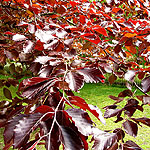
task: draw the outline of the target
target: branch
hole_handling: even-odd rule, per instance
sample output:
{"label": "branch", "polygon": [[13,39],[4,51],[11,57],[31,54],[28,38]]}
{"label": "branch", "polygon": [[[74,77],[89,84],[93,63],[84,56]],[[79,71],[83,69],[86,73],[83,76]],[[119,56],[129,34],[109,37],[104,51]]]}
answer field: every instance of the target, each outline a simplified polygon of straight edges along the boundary
{"label": "branch", "polygon": [[55,12],[50,12],[52,13],[44,13],[40,15],[42,16],[50,16],[56,14]]}
{"label": "branch", "polygon": [[147,96],[150,96],[150,95],[149,95],[143,91],[144,90],[140,88],[136,83],[137,82],[133,82],[133,85],[143,93]]}
{"label": "branch", "polygon": [[74,26],[76,26],[76,24],[75,24],[69,20],[64,18],[65,17],[62,17],[60,18],[66,21],[70,24]]}
{"label": "branch", "polygon": [[2,8],[9,8],[15,10],[22,10],[24,8],[19,9],[18,7],[16,8],[12,7],[9,5],[4,5],[1,3]]}
{"label": "branch", "polygon": [[[133,83],[134,86],[147,96],[150,96],[150,95],[149,95],[142,90],[144,89],[142,89],[137,85],[135,81]],[[107,52],[106,51],[106,50],[103,51],[107,54],[106,55],[110,57],[111,55]],[[120,68],[125,74],[126,72],[124,69]],[[116,61],[112,60],[112,61],[118,65],[119,65]]]}

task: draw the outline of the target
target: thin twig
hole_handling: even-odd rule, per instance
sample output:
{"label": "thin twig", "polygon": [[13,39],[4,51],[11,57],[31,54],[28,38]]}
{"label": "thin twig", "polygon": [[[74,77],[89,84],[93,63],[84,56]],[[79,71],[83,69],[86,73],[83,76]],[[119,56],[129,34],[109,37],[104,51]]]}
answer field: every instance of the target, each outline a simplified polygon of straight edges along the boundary
{"label": "thin twig", "polygon": [[[143,88],[141,88],[137,85],[135,81],[133,83],[134,86],[147,96],[150,96],[141,89]],[[106,55],[110,57],[111,55],[107,52],[105,50],[103,51],[107,54]],[[120,68],[125,74],[126,72],[124,69]],[[118,65],[120,64],[116,63],[118,62],[111,60]]]}
{"label": "thin twig", "polygon": [[54,114],[54,118],[52,123],[51,128],[48,134],[48,150],[50,149],[51,144],[50,140],[51,136],[51,133],[54,127],[55,121],[56,123],[56,119],[57,115],[56,117],[58,109],[62,101],[63,101],[63,97],[62,97],[55,110]]}
{"label": "thin twig", "polygon": [[[48,150],[50,149],[51,143],[50,144],[51,133],[54,127],[55,122],[58,121],[56,119],[57,115],[56,117],[57,113],[57,112],[61,103],[63,102],[63,99],[65,99],[65,95],[64,88],[63,89],[63,95],[57,106],[55,110],[54,117],[51,127],[51,128],[48,134]],[[63,79],[63,83],[64,83],[66,75],[67,75],[68,71],[68,65],[66,61],[66,68]],[[64,87],[64,84],[63,85]]]}

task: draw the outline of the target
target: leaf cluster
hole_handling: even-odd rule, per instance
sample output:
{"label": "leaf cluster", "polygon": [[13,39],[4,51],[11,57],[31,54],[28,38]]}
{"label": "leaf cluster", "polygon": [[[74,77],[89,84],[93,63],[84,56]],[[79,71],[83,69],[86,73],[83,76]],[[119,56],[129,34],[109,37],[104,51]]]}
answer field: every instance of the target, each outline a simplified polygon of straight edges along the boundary
{"label": "leaf cluster", "polygon": [[[1,0],[0,3],[0,66],[0,72],[4,75],[9,75],[13,78],[4,79],[0,80],[0,85],[3,89],[4,95],[10,102],[0,101],[1,116],[0,127],[5,127],[4,136],[5,150],[12,146],[14,149],[27,150],[35,150],[38,144],[44,144],[47,150],[58,150],[61,144],[63,149],[80,150],[88,150],[89,148],[87,140],[88,136],[92,136],[93,145],[91,149],[98,150],[142,149],[131,140],[124,142],[123,138],[128,134],[135,137],[138,131],[138,125],[144,124],[150,126],[150,119],[145,117],[139,118],[133,118],[133,114],[138,110],[143,111],[143,105],[150,104],[150,98],[149,94],[150,88],[150,69],[149,65],[150,59],[150,31],[150,9],[150,2],[146,0],[105,0],[95,1],[91,2],[87,0],[72,1],[70,0],[63,1],[55,0],[32,0],[28,1],[24,0]],[[110,74],[109,81],[111,85],[118,78],[123,78],[127,81],[126,85],[127,89],[119,93],[118,97],[110,96],[115,102],[114,104],[104,107],[105,111],[104,116],[98,107],[86,103],[84,99],[75,95],[74,92],[78,92],[84,85],[84,83],[104,83],[106,73]],[[92,114],[105,125],[105,118],[117,117],[116,123],[122,121],[122,127],[109,132],[98,129],[89,116],[88,111]],[[10,90],[8,89],[11,85],[18,86],[17,96],[13,98]],[[132,85],[144,94],[135,96],[136,91],[132,92]],[[141,81],[141,88],[134,80],[136,75]],[[38,130],[33,140],[30,137],[31,133]],[[119,102],[126,101],[125,105],[120,109]],[[19,80],[25,77],[30,77],[19,82]],[[64,108],[67,104],[69,109]]]}

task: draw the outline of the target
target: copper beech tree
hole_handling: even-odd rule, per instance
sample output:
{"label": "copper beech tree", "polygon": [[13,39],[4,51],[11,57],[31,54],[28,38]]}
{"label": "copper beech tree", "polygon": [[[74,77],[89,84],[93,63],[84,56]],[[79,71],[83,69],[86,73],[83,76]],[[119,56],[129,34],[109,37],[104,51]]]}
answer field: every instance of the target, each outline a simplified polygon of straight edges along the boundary
{"label": "copper beech tree", "polygon": [[[65,150],[89,150],[88,137],[92,137],[93,145],[92,150],[142,150],[134,141],[124,141],[123,138],[128,134],[135,137],[138,132],[138,126],[144,124],[150,127],[150,119],[145,117],[135,118],[133,116],[137,109],[143,112],[143,105],[150,105],[150,40],[150,2],[147,0],[98,0],[94,1],[86,0],[77,0],[75,1],[67,0],[0,0],[0,73],[10,78],[0,79],[0,87],[3,88],[4,96],[9,100],[5,101],[1,100],[0,105],[0,127],[4,128],[4,150],[8,150],[12,145],[14,149],[25,150],[36,150],[37,145],[44,144],[46,150],[59,150],[60,146]],[[84,99],[75,95],[84,85],[84,83],[92,83],[105,82],[105,73],[110,75],[108,80],[112,85],[117,78],[125,78],[127,89],[119,93],[117,97],[110,95],[109,97],[114,100],[114,104],[104,107],[105,111],[104,116],[98,107],[86,103]],[[117,117],[115,123],[121,122],[123,126],[108,132],[98,129],[87,113],[91,113],[105,125],[105,118]],[[15,98],[11,95],[10,85],[18,87]],[[138,96],[132,87],[144,93]],[[125,106],[119,108],[119,102],[126,101]],[[134,81],[135,77],[141,81],[139,85]]]}

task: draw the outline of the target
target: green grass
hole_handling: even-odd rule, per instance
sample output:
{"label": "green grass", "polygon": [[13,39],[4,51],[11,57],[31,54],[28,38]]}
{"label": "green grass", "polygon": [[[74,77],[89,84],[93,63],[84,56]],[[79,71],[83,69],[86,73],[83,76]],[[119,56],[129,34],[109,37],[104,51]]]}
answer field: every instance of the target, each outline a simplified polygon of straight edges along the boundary
{"label": "green grass", "polygon": [[[86,84],[83,89],[81,89],[80,93],[75,94],[79,96],[80,96],[86,100],[88,104],[90,104],[97,105],[101,110],[104,113],[103,107],[109,105],[113,104],[114,102],[112,99],[108,98],[108,95],[111,95],[116,96],[122,91],[127,88],[119,86],[110,86],[103,84]],[[150,150],[150,141],[149,143],[150,135],[150,128],[144,125],[143,125],[142,129],[139,125],[139,129],[137,137],[135,138],[129,135],[126,135],[125,140],[132,140],[135,142],[145,150]],[[98,128],[102,130],[113,130],[116,128],[121,128],[123,122],[118,123],[114,123],[114,122],[116,119],[115,117],[107,119],[106,120],[106,125],[104,125],[92,115],[90,113],[90,115],[92,119],[97,125]],[[143,113],[139,111],[136,111],[134,117],[145,117],[143,116],[150,118],[150,106],[147,105],[143,107],[145,109]],[[141,94],[140,91],[137,91],[137,94]],[[125,104],[125,102],[124,101],[121,105]]]}
{"label": "green grass", "polygon": [[[85,84],[85,86],[79,91],[81,92],[74,94],[81,97],[85,99],[88,104],[92,104],[98,106],[103,113],[104,113],[103,107],[109,105],[113,104],[114,102],[112,99],[108,98],[108,95],[112,95],[116,96],[122,91],[127,88],[119,86],[116,85],[114,86],[109,86],[104,84]],[[150,141],[149,143],[150,135],[150,128],[146,126],[143,125],[143,128],[139,127],[138,136],[135,138],[128,135],[125,137],[125,141],[131,139],[129,140],[133,140],[135,142],[145,150],[150,150]],[[89,112],[89,114],[94,122],[96,123],[98,128],[102,130],[113,130],[116,128],[120,128],[122,123],[123,122],[117,123],[117,124],[113,122],[116,118],[114,117],[115,118],[106,119],[106,125],[104,125],[91,114]],[[139,111],[136,112],[134,117],[142,117],[144,116],[150,118],[150,106],[146,106],[148,105],[144,106],[145,110],[143,113]],[[3,132],[2,128],[0,131],[0,149],[2,149],[3,137],[2,138]],[[0,92],[0,99],[2,100],[6,100],[6,99],[3,95],[3,91],[1,87]],[[15,94],[16,89],[15,89],[12,87],[10,87],[12,92],[13,97]],[[43,150],[44,150],[44,148],[40,147],[42,148],[37,148]],[[137,93],[137,94],[141,94],[138,90]],[[125,102],[124,101],[121,105],[125,104]]]}

